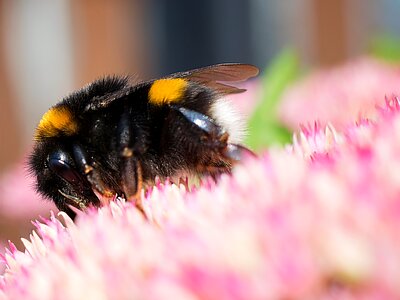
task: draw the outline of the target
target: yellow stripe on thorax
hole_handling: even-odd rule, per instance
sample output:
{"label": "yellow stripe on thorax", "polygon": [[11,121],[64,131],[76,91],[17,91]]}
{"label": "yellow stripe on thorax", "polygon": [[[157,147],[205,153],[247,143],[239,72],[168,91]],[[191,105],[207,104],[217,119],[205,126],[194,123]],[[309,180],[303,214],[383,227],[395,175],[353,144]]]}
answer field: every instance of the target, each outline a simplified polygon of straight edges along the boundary
{"label": "yellow stripe on thorax", "polygon": [[180,101],[184,95],[187,85],[187,81],[181,78],[171,78],[167,79],[161,79],[154,81],[150,88],[149,93],[149,102],[153,104],[160,105],[167,104]]}
{"label": "yellow stripe on thorax", "polygon": [[70,110],[67,107],[61,106],[50,108],[45,114],[44,114],[36,130],[35,139],[38,139],[42,137],[53,137],[60,133],[67,135],[72,135],[77,132],[78,127],[76,123]]}

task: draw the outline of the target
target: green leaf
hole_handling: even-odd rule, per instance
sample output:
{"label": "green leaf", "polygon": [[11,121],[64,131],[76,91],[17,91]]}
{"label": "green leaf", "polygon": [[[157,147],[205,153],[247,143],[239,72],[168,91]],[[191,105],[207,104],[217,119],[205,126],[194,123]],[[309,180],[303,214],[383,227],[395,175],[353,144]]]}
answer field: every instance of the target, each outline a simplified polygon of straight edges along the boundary
{"label": "green leaf", "polygon": [[262,92],[260,101],[255,109],[253,114],[250,118],[249,123],[249,134],[246,143],[251,148],[255,150],[259,150],[268,146],[287,143],[291,141],[291,134],[289,130],[282,125],[276,117],[276,108],[281,98],[282,94],[289,84],[293,82],[300,75],[299,60],[294,51],[286,50],[276,57],[267,68],[262,78]]}
{"label": "green leaf", "polygon": [[392,63],[400,63],[400,39],[394,37],[388,36],[381,36],[372,40],[370,47],[369,52],[372,56],[386,61]]}

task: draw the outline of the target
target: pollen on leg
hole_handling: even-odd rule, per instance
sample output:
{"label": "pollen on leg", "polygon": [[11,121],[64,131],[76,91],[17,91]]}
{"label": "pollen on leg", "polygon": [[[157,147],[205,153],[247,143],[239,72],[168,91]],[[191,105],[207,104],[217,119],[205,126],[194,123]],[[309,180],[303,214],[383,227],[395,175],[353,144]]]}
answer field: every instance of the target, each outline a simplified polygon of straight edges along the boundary
{"label": "pollen on leg", "polygon": [[70,136],[77,132],[78,126],[74,118],[70,109],[64,106],[57,106],[48,110],[43,116],[36,130],[35,139],[37,140],[43,137],[53,137],[61,133]]}

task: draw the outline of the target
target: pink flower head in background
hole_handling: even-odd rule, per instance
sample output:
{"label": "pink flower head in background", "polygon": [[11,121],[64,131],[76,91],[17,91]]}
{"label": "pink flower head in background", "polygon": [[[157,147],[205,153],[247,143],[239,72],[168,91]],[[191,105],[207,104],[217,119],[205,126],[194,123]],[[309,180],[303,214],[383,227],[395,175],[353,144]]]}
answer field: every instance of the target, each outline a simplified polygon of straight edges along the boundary
{"label": "pink flower head in background", "polygon": [[30,176],[28,171],[26,168],[27,162],[23,161],[13,169],[5,173],[0,175],[0,215],[7,215],[8,218],[13,219],[26,219],[35,218],[38,214],[45,213],[47,216],[49,209],[55,209],[55,206],[41,198],[35,190],[34,185],[34,178]]}
{"label": "pink flower head in background", "polygon": [[[49,211],[57,208],[51,203],[41,198],[36,192],[34,186],[34,179],[28,173],[25,162],[20,162],[17,166],[0,175],[0,218],[1,220],[0,245],[6,244],[7,239],[16,239],[27,234],[32,231],[32,227],[31,220],[39,215],[44,216],[50,216]],[[4,247],[0,247],[0,254],[4,254]],[[4,271],[4,266],[0,264],[0,272]]]}
{"label": "pink flower head in background", "polygon": [[80,215],[75,225],[66,215],[61,214],[64,225],[54,217],[35,224],[37,229],[28,240],[24,240],[25,250],[19,251],[11,244],[3,259],[7,266],[6,272],[0,280],[0,299],[263,299],[400,299],[400,243],[398,231],[400,224],[400,125],[399,99],[391,98],[382,108],[376,121],[354,125],[343,131],[338,131],[331,127],[317,126],[303,129],[291,148],[271,151],[257,158],[250,158],[235,169],[232,176],[223,176],[217,184],[206,183],[190,193],[182,186],[167,183],[159,184],[143,197],[149,221],[145,221],[131,203],[113,202],[109,206]]}
{"label": "pink flower head in background", "polygon": [[384,103],[385,97],[390,97],[394,95],[400,95],[400,67],[395,67],[373,59],[365,57],[331,69],[322,70],[315,72],[296,83],[284,93],[282,100],[279,106],[279,114],[281,121],[295,131],[300,124],[304,124],[313,123],[316,119],[323,125],[330,123],[334,125],[337,129],[342,129],[345,125],[364,118],[374,118],[376,112],[375,107]]}

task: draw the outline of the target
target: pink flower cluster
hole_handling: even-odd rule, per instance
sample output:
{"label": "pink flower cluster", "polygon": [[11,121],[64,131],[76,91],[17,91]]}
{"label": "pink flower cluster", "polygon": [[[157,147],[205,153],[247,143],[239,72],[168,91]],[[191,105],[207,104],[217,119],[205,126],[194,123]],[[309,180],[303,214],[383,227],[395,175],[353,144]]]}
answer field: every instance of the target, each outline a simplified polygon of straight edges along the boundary
{"label": "pink flower cluster", "polygon": [[346,125],[359,119],[367,118],[374,118],[376,110],[374,106],[383,104],[385,97],[391,97],[394,95],[400,95],[400,67],[392,66],[377,60],[371,58],[363,57],[331,69],[319,70],[297,82],[289,89],[284,93],[282,101],[279,106],[279,111],[280,119],[288,126],[296,131],[299,125],[311,123],[317,120],[324,125],[331,123],[338,129],[342,129]]}
{"label": "pink flower cluster", "polygon": [[15,222],[23,220],[28,220],[31,218],[43,213],[47,214],[50,209],[55,209],[55,206],[41,198],[36,192],[34,188],[34,179],[29,174],[26,168],[27,162],[23,161],[13,169],[8,172],[3,174],[0,177],[0,215],[4,215],[11,220],[16,220]]}
{"label": "pink flower cluster", "polygon": [[295,137],[293,145],[285,149],[274,149],[256,158],[249,158],[235,169],[232,176],[223,176],[217,184],[206,182],[190,193],[183,185],[159,184],[143,196],[148,221],[129,203],[117,201],[106,207],[80,215],[75,224],[61,212],[61,222],[56,217],[35,223],[37,230],[24,242],[25,250],[17,250],[12,243],[3,258],[7,268],[0,280],[0,299],[262,299],[400,299],[400,241],[398,231],[400,224],[400,100],[392,97],[380,110],[378,120],[361,122],[342,131],[318,125],[304,129]]}

